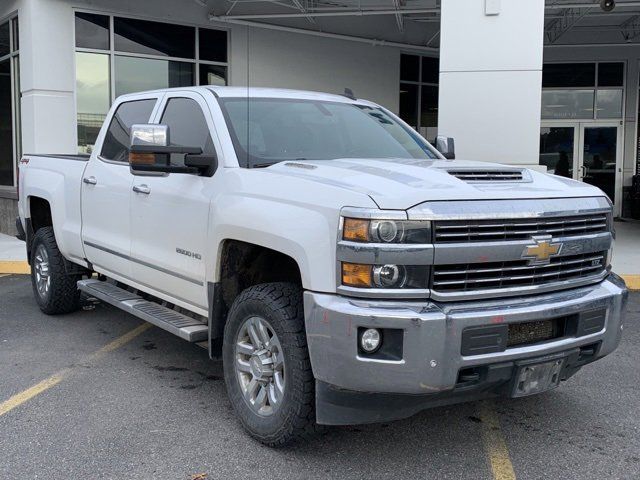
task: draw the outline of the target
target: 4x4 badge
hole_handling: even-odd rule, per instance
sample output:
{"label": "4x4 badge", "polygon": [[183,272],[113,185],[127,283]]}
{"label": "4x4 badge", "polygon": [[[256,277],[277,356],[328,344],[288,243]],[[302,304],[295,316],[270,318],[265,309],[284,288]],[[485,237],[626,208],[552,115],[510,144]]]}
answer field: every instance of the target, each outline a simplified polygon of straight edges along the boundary
{"label": "4x4 badge", "polygon": [[563,245],[562,243],[551,243],[552,238],[549,234],[542,236],[533,236],[532,239],[535,243],[535,245],[527,246],[522,254],[522,259],[530,259],[529,265],[543,264],[547,264],[550,262],[550,258],[559,254]]}

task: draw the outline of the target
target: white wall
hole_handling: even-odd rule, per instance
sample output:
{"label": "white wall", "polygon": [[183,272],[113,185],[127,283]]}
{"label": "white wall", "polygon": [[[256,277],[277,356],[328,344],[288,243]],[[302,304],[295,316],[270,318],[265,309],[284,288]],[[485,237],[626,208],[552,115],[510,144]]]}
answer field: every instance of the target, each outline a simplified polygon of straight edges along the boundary
{"label": "white wall", "polygon": [[269,86],[320,91],[334,93],[343,93],[345,88],[351,88],[356,96],[380,103],[394,112],[398,112],[399,90],[399,66],[400,54],[397,48],[370,45],[330,38],[325,38],[272,30],[234,26],[231,38],[231,81],[233,85]]}
{"label": "white wall", "polygon": [[68,153],[76,151],[75,110],[74,95],[75,83],[73,47],[73,19],[68,5],[60,1],[21,0],[19,12],[20,36],[20,79],[22,95],[22,130],[23,152],[28,153],[48,152],[53,153]]}
{"label": "white wall", "polygon": [[500,13],[496,15],[485,15],[485,0],[442,0],[440,58],[439,117],[438,134],[455,137],[457,158],[538,166],[539,141],[543,36],[544,0],[502,0]]}

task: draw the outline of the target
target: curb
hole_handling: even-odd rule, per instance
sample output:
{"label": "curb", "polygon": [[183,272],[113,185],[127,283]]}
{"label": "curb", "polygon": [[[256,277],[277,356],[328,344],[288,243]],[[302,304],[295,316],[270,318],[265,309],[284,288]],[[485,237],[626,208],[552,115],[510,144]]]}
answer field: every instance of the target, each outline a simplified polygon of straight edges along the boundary
{"label": "curb", "polygon": [[30,274],[30,268],[29,264],[25,261],[0,261],[0,274]]}
{"label": "curb", "polygon": [[[30,274],[30,265],[25,261],[0,261],[0,275],[5,274]],[[627,274],[625,275],[620,275],[626,283],[627,287],[630,291],[640,291],[640,274]]]}
{"label": "curb", "polygon": [[626,284],[628,289],[631,291],[640,291],[640,275],[620,275],[620,277],[624,280]]}

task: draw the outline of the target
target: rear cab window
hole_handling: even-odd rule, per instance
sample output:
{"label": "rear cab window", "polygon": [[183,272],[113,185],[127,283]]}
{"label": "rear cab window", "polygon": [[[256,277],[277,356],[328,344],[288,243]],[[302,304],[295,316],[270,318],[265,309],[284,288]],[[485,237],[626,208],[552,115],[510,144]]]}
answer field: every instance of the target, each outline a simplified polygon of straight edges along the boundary
{"label": "rear cab window", "polygon": [[148,124],[157,100],[156,98],[149,98],[151,99],[134,100],[121,103],[112,118],[105,136],[100,156],[106,160],[127,163],[130,144],[130,129],[133,124]]}

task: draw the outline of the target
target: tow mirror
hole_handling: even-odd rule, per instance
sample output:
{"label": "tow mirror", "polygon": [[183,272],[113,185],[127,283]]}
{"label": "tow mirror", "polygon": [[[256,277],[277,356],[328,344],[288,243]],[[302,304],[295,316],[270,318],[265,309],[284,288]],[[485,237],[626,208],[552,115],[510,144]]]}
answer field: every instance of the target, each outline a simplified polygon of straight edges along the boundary
{"label": "tow mirror", "polygon": [[442,154],[444,158],[449,159],[455,159],[455,148],[454,139],[451,137],[441,136],[437,136],[436,140],[436,144],[435,146],[438,151]]}
{"label": "tow mirror", "polygon": [[169,126],[163,125],[139,124],[131,127],[131,142],[129,152],[129,159],[130,169],[133,174],[178,173],[212,175],[217,166],[217,159],[215,155],[203,155],[201,147],[170,146]]}

